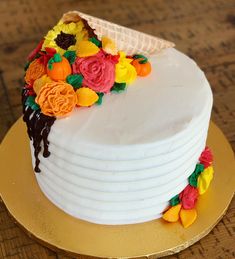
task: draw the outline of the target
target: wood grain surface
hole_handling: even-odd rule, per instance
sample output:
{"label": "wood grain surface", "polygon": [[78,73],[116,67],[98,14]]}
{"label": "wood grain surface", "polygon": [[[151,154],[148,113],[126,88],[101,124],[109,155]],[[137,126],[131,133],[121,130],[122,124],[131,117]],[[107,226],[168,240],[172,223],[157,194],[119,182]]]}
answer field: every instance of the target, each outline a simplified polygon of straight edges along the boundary
{"label": "wood grain surface", "polygon": [[[212,87],[214,95],[214,104],[212,114],[213,121],[221,128],[235,151],[235,0],[131,0],[125,1],[109,0],[8,0],[0,0],[0,140],[2,140],[8,129],[21,114],[21,101],[20,94],[23,83],[23,68],[27,54],[31,51],[42,37],[57,21],[63,13],[69,10],[78,10],[138,30],[167,39],[176,43],[176,48],[184,52],[195,60],[204,71]],[[169,259],[178,258],[235,258],[235,199],[233,199],[228,211],[218,225],[214,228],[210,234],[189,248],[175,255],[164,257]],[[14,222],[9,216],[3,204],[0,203],[0,258],[10,258],[14,259],[23,258],[38,259],[51,258],[72,258],[65,255],[54,252],[44,247],[26,235]]]}

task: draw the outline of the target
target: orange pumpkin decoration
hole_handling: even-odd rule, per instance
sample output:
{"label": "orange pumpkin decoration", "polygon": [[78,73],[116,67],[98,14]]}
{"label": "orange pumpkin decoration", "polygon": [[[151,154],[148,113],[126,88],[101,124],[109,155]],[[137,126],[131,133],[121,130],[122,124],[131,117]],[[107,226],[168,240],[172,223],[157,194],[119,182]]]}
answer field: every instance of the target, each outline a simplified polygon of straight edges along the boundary
{"label": "orange pumpkin decoration", "polygon": [[[71,66],[69,62],[66,58],[62,56],[62,58],[58,53],[54,55],[54,57],[49,61],[47,68],[47,73],[50,78],[55,81],[65,81],[67,76],[71,74],[72,72]],[[55,57],[55,55],[56,55],[58,56]]]}
{"label": "orange pumpkin decoration", "polygon": [[134,59],[131,64],[135,67],[136,71],[138,76],[142,76],[143,77],[149,75],[151,72],[151,65],[147,58],[145,56],[141,55],[134,55]]}

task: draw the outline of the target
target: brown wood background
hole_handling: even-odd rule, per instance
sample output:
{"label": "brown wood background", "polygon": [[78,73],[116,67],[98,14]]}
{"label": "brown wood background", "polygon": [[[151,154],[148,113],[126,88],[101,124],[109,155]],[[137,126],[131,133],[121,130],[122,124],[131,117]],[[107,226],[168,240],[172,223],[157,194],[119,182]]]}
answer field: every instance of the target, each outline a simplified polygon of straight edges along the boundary
{"label": "brown wood background", "polygon": [[[123,1],[113,0],[8,0],[0,0],[0,140],[3,138],[9,128],[21,114],[21,107],[20,94],[23,81],[23,68],[27,54],[32,50],[41,38],[57,21],[63,13],[69,10],[79,10],[104,19],[170,40],[176,43],[177,48],[195,59],[205,73],[212,87],[214,95],[214,105],[211,119],[221,128],[235,151],[235,0],[127,0]],[[225,216],[209,235],[189,248],[176,255],[165,257],[169,259],[178,258],[235,258],[235,200],[234,198]],[[14,259],[23,258],[37,259],[50,258],[72,258],[54,252],[42,246],[27,236],[13,221],[8,215],[4,205],[0,203],[0,258],[10,258]]]}

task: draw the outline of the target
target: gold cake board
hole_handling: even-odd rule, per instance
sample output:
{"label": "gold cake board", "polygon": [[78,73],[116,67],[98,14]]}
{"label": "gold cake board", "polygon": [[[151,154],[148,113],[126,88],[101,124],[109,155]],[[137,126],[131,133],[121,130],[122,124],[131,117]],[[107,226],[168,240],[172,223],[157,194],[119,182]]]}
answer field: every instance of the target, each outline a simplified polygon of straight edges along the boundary
{"label": "gold cake board", "polygon": [[55,250],[65,251],[73,255],[86,255],[105,258],[113,258],[124,257],[128,258],[141,257],[158,257],[176,253],[188,247],[209,233],[222,217],[225,213],[233,196],[235,187],[235,162],[233,152],[228,142],[223,134],[212,121],[209,129],[208,144],[213,151],[215,159],[214,166],[215,173],[214,178],[209,189],[204,195],[200,196],[196,208],[198,213],[198,217],[195,223],[185,230],[180,223],[167,223],[160,219],[140,224],[113,226],[93,224],[70,216],[52,204],[44,195],[41,191],[37,183],[31,164],[31,160],[28,137],[26,131],[26,127],[21,117],[9,131],[2,143],[0,147],[0,191],[1,197],[11,215],[26,231],[30,236],[34,237],[43,244]]}

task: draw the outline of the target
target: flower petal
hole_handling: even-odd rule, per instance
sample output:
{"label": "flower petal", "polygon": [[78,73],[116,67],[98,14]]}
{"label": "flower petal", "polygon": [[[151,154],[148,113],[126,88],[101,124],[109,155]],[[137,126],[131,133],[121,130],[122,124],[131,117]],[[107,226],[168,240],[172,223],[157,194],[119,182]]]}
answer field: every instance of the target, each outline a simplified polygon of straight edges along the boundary
{"label": "flower petal", "polygon": [[85,57],[92,56],[98,53],[100,50],[95,44],[90,41],[87,41],[83,40],[85,41],[80,41],[77,45],[77,50],[76,52],[78,57]]}
{"label": "flower petal", "polygon": [[196,209],[184,210],[186,209],[181,209],[180,212],[180,217],[182,224],[184,227],[185,228],[189,227],[196,219],[197,218],[197,214]]}
{"label": "flower petal", "polygon": [[93,105],[99,98],[99,97],[96,93],[96,92],[91,89],[87,87],[81,87],[83,88],[79,88],[76,92],[77,96],[77,105],[81,106],[85,106],[87,107]]}
{"label": "flower petal", "polygon": [[166,211],[163,215],[163,219],[169,222],[177,222],[179,218],[179,213],[181,208],[181,204],[179,204],[177,205],[172,207]]}
{"label": "flower petal", "polygon": [[205,193],[209,187],[210,183],[213,178],[214,171],[212,166],[210,166],[205,169],[204,170],[200,175],[198,178],[198,186],[199,194],[201,195]]}

